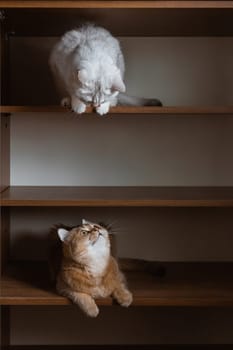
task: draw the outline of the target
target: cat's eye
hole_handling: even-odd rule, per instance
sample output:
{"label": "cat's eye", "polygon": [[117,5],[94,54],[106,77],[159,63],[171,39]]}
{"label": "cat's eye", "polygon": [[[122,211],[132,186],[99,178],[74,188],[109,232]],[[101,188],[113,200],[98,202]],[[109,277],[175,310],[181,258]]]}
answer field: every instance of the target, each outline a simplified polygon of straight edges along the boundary
{"label": "cat's eye", "polygon": [[84,236],[88,234],[88,231],[86,231],[82,230],[81,233],[83,236]]}

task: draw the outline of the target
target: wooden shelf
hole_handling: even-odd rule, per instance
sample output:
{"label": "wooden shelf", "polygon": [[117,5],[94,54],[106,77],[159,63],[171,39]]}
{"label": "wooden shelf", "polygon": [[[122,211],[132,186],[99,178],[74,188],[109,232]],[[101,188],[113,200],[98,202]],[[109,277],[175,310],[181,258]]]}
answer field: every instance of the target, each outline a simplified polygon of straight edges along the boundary
{"label": "wooden shelf", "polygon": [[168,1],[163,0],[155,1],[152,0],[148,1],[138,0],[134,1],[132,0],[118,1],[106,0],[102,1],[94,0],[86,0],[88,1],[78,0],[23,0],[25,1],[17,0],[0,0],[0,7],[7,8],[53,8],[51,9],[60,8],[89,8],[87,7],[96,8],[176,8],[181,9],[186,8],[190,8],[194,9],[199,8],[216,8],[220,9],[225,8],[233,8],[233,4],[232,1],[226,1],[222,0],[218,1],[202,1],[200,0],[196,1],[192,0],[186,1],[176,1],[172,0]]}
{"label": "wooden shelf", "polygon": [[112,187],[108,186],[103,187],[91,186],[75,187],[67,186],[63,187],[55,186],[11,186],[1,193],[1,205],[6,207],[17,206],[27,206],[31,207],[36,206],[68,206],[91,207],[233,207],[233,187],[150,187],[146,186],[138,187],[129,186],[129,187],[116,186]]}
{"label": "wooden shelf", "polygon": [[129,345],[122,344],[118,345],[110,345],[103,344],[99,345],[42,345],[13,345],[4,347],[1,347],[1,350],[78,350],[136,350],[232,350],[233,346],[232,344],[210,344],[212,345],[207,344],[203,345],[197,344],[193,345],[185,344],[180,345],[176,344],[175,345],[171,344],[165,345],[167,344],[159,345],[160,344],[152,345],[139,344]]}
{"label": "wooden shelf", "polygon": [[[133,306],[197,306],[233,306],[233,281],[232,277],[233,263],[163,263],[167,271],[165,277],[157,277],[148,273],[135,271],[126,273],[129,287],[133,293],[134,297]],[[1,282],[0,305],[71,305],[69,300],[56,294],[55,290],[49,281],[47,264],[30,262],[24,263],[20,262],[12,265],[8,268],[3,277]],[[115,304],[110,298],[96,300],[98,304],[107,306]]]}
{"label": "wooden shelf", "polygon": [[[118,106],[116,107],[112,107],[107,117],[111,115],[125,115],[125,114],[134,116],[135,115],[142,115],[146,114],[153,115],[200,115],[233,115],[233,106],[205,106],[189,107],[179,106],[157,107],[138,107]],[[70,113],[66,108],[58,106],[0,106],[0,113],[50,113]],[[94,109],[89,106],[84,114],[94,114],[99,117],[99,115],[95,113]]]}
{"label": "wooden shelf", "polygon": [[[3,47],[2,66],[4,85],[2,100],[5,104],[14,100],[8,82],[10,72],[8,50],[12,43],[11,36],[60,36],[66,31],[76,27],[85,22],[91,22],[106,28],[115,36],[141,37],[146,36],[199,37],[233,37],[233,1],[179,1],[87,0],[0,0],[1,20],[1,42]],[[47,264],[42,262],[8,262],[10,246],[10,207],[47,207],[51,206],[104,207],[233,207],[233,187],[55,187],[15,186],[6,188],[1,194],[1,206],[3,206],[3,218],[1,222],[1,249],[3,253],[1,259],[3,272],[0,288],[0,300],[2,321],[1,328],[1,349],[21,350],[54,349],[58,346],[10,346],[10,305],[71,305],[70,301],[58,295],[49,280]],[[167,273],[163,278],[140,271],[127,272],[126,276],[134,297],[133,306],[182,307],[233,307],[233,262],[225,263],[164,263]],[[125,116],[153,117],[168,116],[221,116],[233,117],[233,106],[202,106],[178,107],[113,107],[106,118]],[[8,124],[10,119],[9,114],[16,113],[20,119],[20,113],[41,113],[42,117],[49,113],[67,113],[64,108],[57,106],[0,106],[2,129],[1,154],[5,157],[2,189],[9,185],[9,173],[10,163],[9,148],[10,140]],[[198,345],[171,346],[137,345],[127,346],[111,345],[110,349],[126,348],[131,349],[181,349],[189,349],[203,348]],[[99,305],[109,307],[114,305],[113,312],[117,304],[110,298],[96,300]],[[94,349],[98,346],[81,346],[81,349]],[[210,348],[227,348],[227,346],[210,345]],[[83,117],[95,114],[91,108]],[[67,345],[59,348],[67,349]],[[106,345],[104,349],[110,348]]]}
{"label": "wooden shelf", "polygon": [[7,32],[12,33],[17,36],[59,36],[65,32],[87,21],[106,27],[115,36],[233,36],[233,5],[232,1],[106,1],[16,1],[12,1],[0,1],[0,8],[4,8],[6,19],[4,23],[6,27]]}

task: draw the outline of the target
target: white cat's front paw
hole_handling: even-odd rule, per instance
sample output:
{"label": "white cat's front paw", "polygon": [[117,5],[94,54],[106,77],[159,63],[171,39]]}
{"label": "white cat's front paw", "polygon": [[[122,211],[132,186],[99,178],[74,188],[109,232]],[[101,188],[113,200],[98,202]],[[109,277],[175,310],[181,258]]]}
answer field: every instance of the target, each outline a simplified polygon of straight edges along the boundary
{"label": "white cat's front paw", "polygon": [[99,107],[96,108],[96,112],[101,115],[107,114],[109,110],[110,106],[110,103],[108,102],[104,102],[106,103],[102,103]]}
{"label": "white cat's front paw", "polygon": [[68,108],[71,108],[71,101],[70,97],[64,97],[61,101],[61,106]]}
{"label": "white cat's front paw", "polygon": [[72,105],[72,110],[76,113],[81,114],[85,112],[86,110],[86,106],[85,104],[81,102],[80,104]]}
{"label": "white cat's front paw", "polygon": [[85,104],[80,100],[77,98],[72,98],[72,100],[71,107],[73,112],[80,114],[84,113],[86,110],[86,104]]}

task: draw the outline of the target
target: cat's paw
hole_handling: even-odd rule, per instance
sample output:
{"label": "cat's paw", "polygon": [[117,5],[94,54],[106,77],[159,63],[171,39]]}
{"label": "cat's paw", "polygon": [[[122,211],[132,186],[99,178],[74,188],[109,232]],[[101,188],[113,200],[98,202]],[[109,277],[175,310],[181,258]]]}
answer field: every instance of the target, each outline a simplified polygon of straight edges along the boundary
{"label": "cat's paw", "polygon": [[133,300],[133,296],[131,292],[126,289],[121,289],[123,288],[116,290],[113,294],[113,295],[116,299],[119,304],[124,307],[128,307],[132,302]]}
{"label": "cat's paw", "polygon": [[123,295],[121,300],[120,302],[121,306],[127,307],[131,304],[133,300],[133,296],[131,292],[127,291],[125,291],[124,295]]}
{"label": "cat's paw", "polygon": [[86,105],[82,103],[79,104],[74,106],[73,104],[72,107],[72,111],[78,114],[81,114],[85,112],[86,110]]}
{"label": "cat's paw", "polygon": [[64,97],[61,101],[61,106],[68,108],[71,108],[71,101],[70,97]]}
{"label": "cat's paw", "polygon": [[97,317],[99,313],[99,310],[93,298],[89,295],[85,293],[76,292],[72,292],[71,294],[71,298],[75,304],[79,305],[79,306],[86,315],[90,317]]}
{"label": "cat's paw", "polygon": [[100,115],[103,115],[108,113],[109,112],[110,104],[109,102],[104,102],[106,103],[102,103],[99,107],[96,108],[96,112]]}
{"label": "cat's paw", "polygon": [[71,107],[73,112],[78,113],[76,114],[81,114],[85,112],[86,110],[86,104],[85,104],[77,98],[72,98]]}
{"label": "cat's paw", "polygon": [[93,317],[93,318],[98,316],[99,312],[99,307],[98,309],[97,305],[92,305],[90,306],[85,308],[85,310],[84,310],[87,315],[87,316],[92,317]]}

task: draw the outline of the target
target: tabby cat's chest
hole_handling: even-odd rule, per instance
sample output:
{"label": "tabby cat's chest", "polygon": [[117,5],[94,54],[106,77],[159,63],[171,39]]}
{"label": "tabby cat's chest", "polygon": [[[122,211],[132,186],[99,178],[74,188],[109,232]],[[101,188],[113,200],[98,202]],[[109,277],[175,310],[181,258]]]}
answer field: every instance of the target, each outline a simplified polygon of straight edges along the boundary
{"label": "tabby cat's chest", "polygon": [[98,285],[94,286],[91,290],[91,294],[93,298],[104,298],[108,296],[110,296],[108,295],[112,293],[111,292],[109,288],[110,287],[105,286],[100,284],[101,285]]}
{"label": "tabby cat's chest", "polygon": [[[83,291],[83,292],[87,292],[89,294],[94,298],[104,298],[108,296],[112,293],[112,289],[110,284],[106,281],[109,279],[105,277],[107,276],[96,277],[90,276],[90,274],[88,274],[89,276],[89,281],[90,283],[88,287],[88,290]],[[85,286],[84,289],[86,289]]]}

